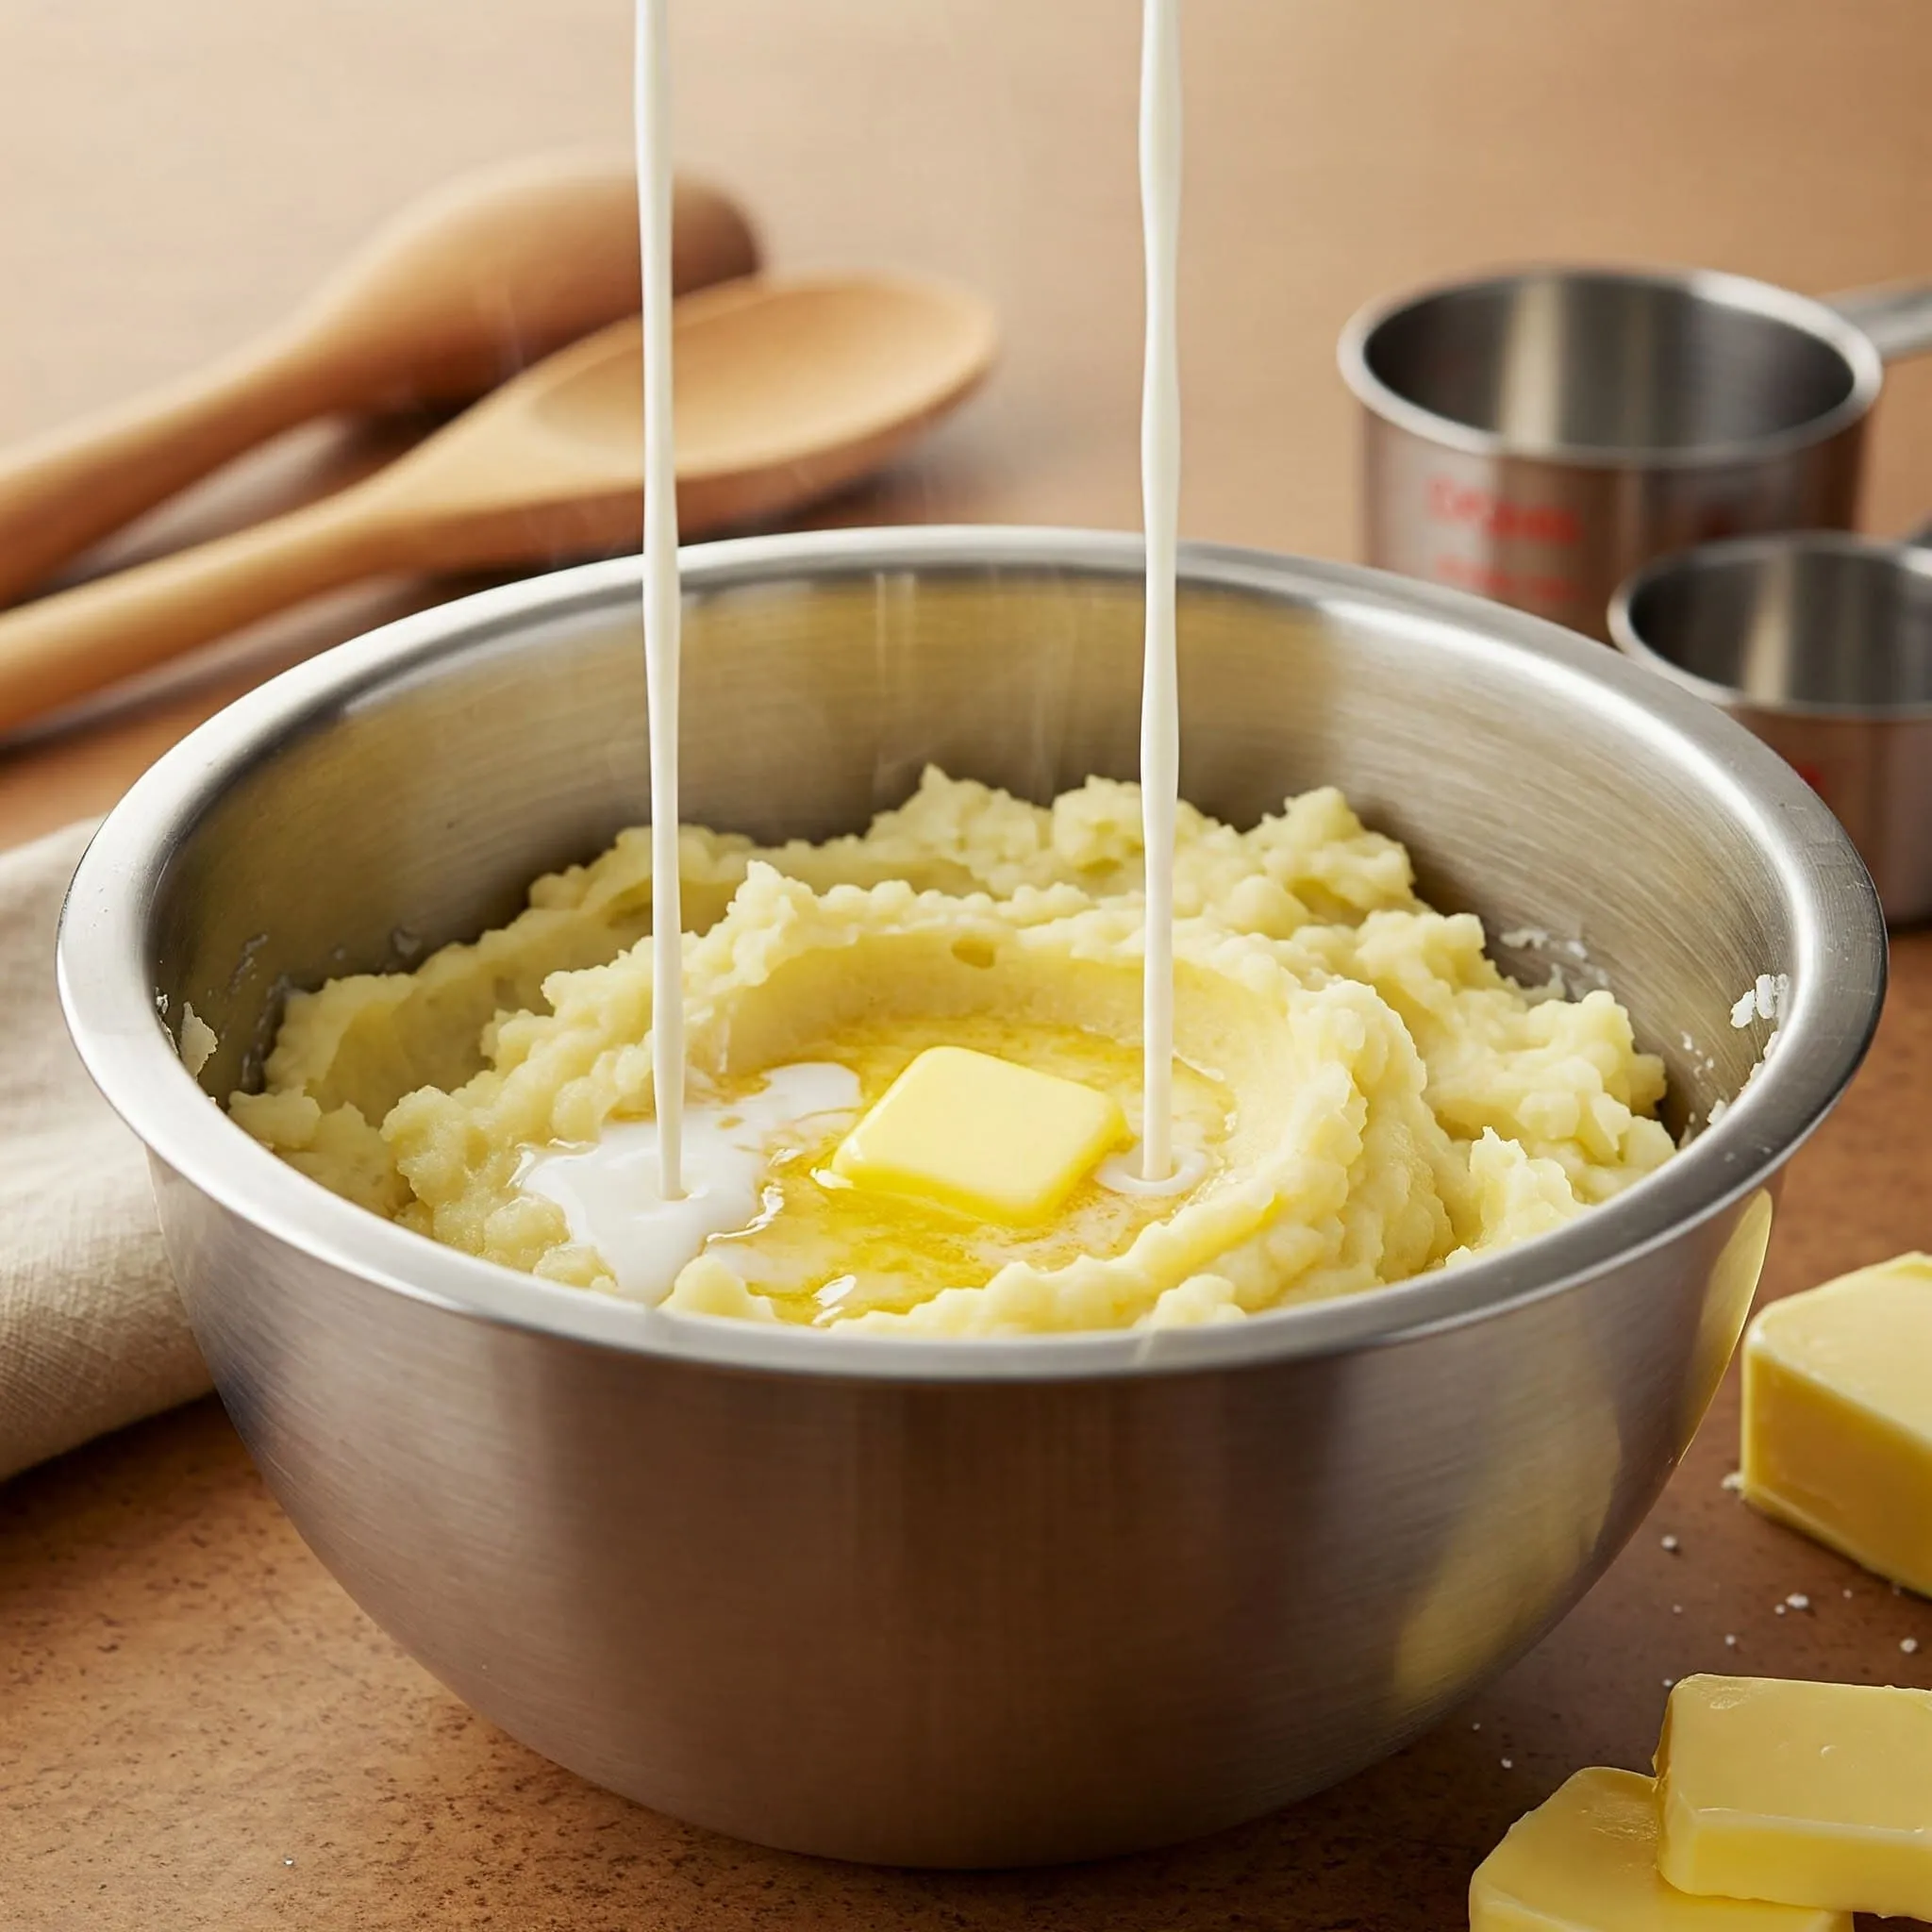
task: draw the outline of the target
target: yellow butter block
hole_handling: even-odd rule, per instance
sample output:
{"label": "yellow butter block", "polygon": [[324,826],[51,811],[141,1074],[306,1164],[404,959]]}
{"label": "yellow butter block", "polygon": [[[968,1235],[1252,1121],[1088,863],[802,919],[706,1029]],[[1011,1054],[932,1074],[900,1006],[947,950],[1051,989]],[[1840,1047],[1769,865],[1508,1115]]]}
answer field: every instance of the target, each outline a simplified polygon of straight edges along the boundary
{"label": "yellow butter block", "polygon": [[1932,1917],[1932,1693],[1915,1690],[1770,1679],[1694,1676],[1681,1680],[1671,1693],[1657,1759],[1661,1832],[1658,1866],[1666,1880],[1683,1890],[1888,1915]]}
{"label": "yellow butter block", "polygon": [[1469,1905],[1471,1932],[1852,1932],[1851,1917],[1842,1912],[1693,1896],[1668,1886],[1657,1871],[1658,1813],[1653,1780],[1628,1772],[1597,1768],[1578,1772],[1544,1804],[1520,1820],[1473,1875]]}
{"label": "yellow butter block", "polygon": [[1765,1307],[1752,1326],[1745,1349],[1741,1475],[1746,1499],[1891,1580],[1932,1595],[1932,1257],[1915,1253],[1856,1273]]}
{"label": "yellow butter block", "polygon": [[1112,1095],[977,1051],[946,1046],[926,1049],[915,1058],[836,1150],[833,1172],[858,1187],[916,1198],[1010,1226],[1046,1222],[1108,1150],[1128,1138],[1124,1116]]}

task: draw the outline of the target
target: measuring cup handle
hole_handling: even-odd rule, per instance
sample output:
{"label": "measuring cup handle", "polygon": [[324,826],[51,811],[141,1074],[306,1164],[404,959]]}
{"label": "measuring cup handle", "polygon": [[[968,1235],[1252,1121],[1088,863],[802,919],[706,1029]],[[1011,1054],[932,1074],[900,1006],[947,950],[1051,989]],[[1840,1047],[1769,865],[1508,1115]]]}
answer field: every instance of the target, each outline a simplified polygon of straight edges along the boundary
{"label": "measuring cup handle", "polygon": [[1932,351],[1932,282],[1890,285],[1843,292],[1824,298],[1827,305],[1871,338],[1882,359],[1888,362]]}

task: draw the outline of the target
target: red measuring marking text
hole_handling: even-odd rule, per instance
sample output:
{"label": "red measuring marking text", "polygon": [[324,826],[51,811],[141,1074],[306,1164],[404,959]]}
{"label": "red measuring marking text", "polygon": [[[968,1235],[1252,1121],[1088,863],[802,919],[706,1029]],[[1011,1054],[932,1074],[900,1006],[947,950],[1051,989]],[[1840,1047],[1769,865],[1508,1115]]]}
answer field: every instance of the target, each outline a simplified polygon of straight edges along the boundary
{"label": "red measuring marking text", "polygon": [[1426,493],[1426,512],[1433,521],[1478,529],[1494,538],[1516,538],[1557,544],[1574,544],[1581,537],[1581,523],[1574,511],[1558,506],[1516,504],[1479,486],[1462,483],[1441,475],[1429,477]]}

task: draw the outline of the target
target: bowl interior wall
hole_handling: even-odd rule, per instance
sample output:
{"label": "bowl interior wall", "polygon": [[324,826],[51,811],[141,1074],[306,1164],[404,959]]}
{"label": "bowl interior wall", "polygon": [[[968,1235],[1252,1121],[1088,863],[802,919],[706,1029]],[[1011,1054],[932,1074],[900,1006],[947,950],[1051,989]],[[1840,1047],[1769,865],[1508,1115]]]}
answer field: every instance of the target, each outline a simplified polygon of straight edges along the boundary
{"label": "bowl interior wall", "polygon": [[[1531,653],[1391,602],[1193,582],[1181,595],[1183,792],[1201,808],[1244,826],[1307,787],[1338,784],[1368,823],[1407,841],[1434,904],[1482,913],[1497,954],[1527,981],[1561,968],[1577,987],[1608,982],[1671,1070],[1675,1120],[1738,1091],[1756,1048],[1727,1019],[1740,990],[1792,952],[1780,885],[1729,791],[1640,708]],[[635,599],[607,590],[565,601],[544,619],[483,622],[305,716],[205,809],[172,858],[151,927],[157,988],[174,1016],[187,1000],[223,1041],[201,1081],[217,1097],[254,1080],[285,991],[348,971],[387,970],[512,914],[538,872],[592,856],[616,830],[648,815],[644,683]],[[904,571],[833,569],[696,589],[687,600],[682,721],[686,818],[765,841],[848,832],[905,797],[928,761],[1042,801],[1092,773],[1126,777],[1136,771],[1141,611],[1139,581],[1130,572],[1042,567]]]}

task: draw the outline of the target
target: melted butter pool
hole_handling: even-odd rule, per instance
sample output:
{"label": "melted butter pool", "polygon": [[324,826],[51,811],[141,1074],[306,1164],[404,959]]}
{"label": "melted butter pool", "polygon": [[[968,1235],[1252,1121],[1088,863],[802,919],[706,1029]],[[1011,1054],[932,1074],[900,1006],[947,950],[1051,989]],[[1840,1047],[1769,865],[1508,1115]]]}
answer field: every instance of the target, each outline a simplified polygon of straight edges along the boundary
{"label": "melted butter pool", "polygon": [[1085,1254],[1107,1257],[1124,1251],[1146,1224],[1172,1216],[1216,1171],[1231,1120],[1231,1097],[1220,1079],[1176,1060],[1174,1086],[1174,1148],[1181,1166],[1176,1184],[1154,1191],[1133,1185],[1134,1157],[1116,1154],[1079,1184],[1051,1225],[1028,1230],[993,1225],[927,1204],[859,1190],[829,1171],[830,1156],[855,1122],[920,1051],[946,1044],[976,1049],[1112,1093],[1137,1135],[1141,1126],[1141,1070],[1139,1045],[1072,1028],[981,1016],[887,1020],[808,1044],[794,1062],[708,1093],[692,1087],[686,1120],[688,1200],[665,1203],[656,1193],[656,1124],[646,1120],[611,1123],[594,1147],[537,1150],[527,1159],[519,1184],[563,1208],[574,1238],[597,1249],[625,1294],[658,1301],[686,1264],[704,1251],[771,1300],[782,1320],[824,1326],[873,1308],[905,1309],[947,1287],[980,1285],[1010,1260],[1056,1269]]}

